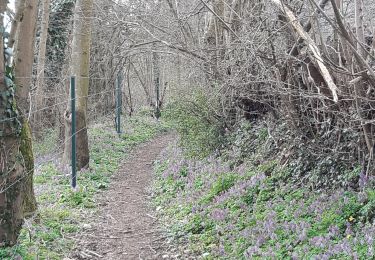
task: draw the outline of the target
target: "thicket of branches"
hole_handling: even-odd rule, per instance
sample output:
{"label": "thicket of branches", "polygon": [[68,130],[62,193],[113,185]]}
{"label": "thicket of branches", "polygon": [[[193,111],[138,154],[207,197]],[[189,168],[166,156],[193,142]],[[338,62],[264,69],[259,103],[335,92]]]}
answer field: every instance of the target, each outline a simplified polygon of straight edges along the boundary
{"label": "thicket of branches", "polygon": [[[154,87],[156,70],[160,75],[162,99],[172,99],[179,103],[188,102],[185,111],[215,126],[222,135],[236,129],[244,119],[252,121],[267,119],[267,126],[270,134],[279,132],[283,141],[275,142],[274,149],[284,157],[305,158],[307,162],[321,162],[326,165],[324,172],[333,174],[334,169],[361,166],[363,173],[370,174],[373,170],[374,124],[373,107],[375,74],[373,68],[375,64],[372,20],[375,14],[375,9],[369,1],[355,0],[322,0],[318,2],[310,0],[288,1],[270,0],[248,1],[240,0],[148,1],[132,0],[127,2],[97,1],[94,5],[93,36],[91,56],[91,93],[108,92],[99,96],[90,108],[94,114],[103,113],[115,105],[113,88],[118,72],[125,74],[123,93],[128,114],[145,106],[155,107],[156,99]],[[69,40],[67,31],[60,29],[66,23],[55,25],[53,17],[59,17],[58,10],[68,11],[69,1],[60,4],[51,14],[49,55],[51,72],[55,70],[57,56],[64,48],[56,50],[56,46],[66,46],[59,39]],[[198,104],[192,94],[196,90],[206,96],[205,102]],[[307,163],[300,172],[308,171],[314,166]],[[162,106],[168,100],[161,100]]]}
{"label": "thicket of branches", "polygon": [[142,42],[152,41],[157,43],[159,50],[166,48],[173,53],[175,65],[178,56],[183,57],[181,64],[183,73],[176,68],[169,70],[172,81],[178,82],[178,77],[185,77],[188,87],[179,89],[179,93],[192,93],[192,88],[198,88],[207,94],[207,101],[217,105],[207,105],[203,107],[193,103],[187,113],[192,113],[219,125],[223,134],[236,128],[243,119],[252,120],[267,119],[270,135],[282,126],[283,130],[276,139],[284,139],[284,145],[279,145],[283,141],[275,142],[274,148],[285,157],[307,159],[301,172],[309,171],[313,166],[310,162],[326,164],[322,169],[323,173],[338,174],[337,169],[354,168],[360,165],[363,173],[368,175],[373,172],[374,125],[373,111],[374,101],[375,64],[372,20],[375,14],[373,5],[369,2],[357,0],[349,1],[323,0],[319,2],[311,1],[280,1],[276,0],[262,1],[207,1],[201,0],[185,2],[166,0],[143,5],[160,15],[136,15],[136,32],[145,35]]}

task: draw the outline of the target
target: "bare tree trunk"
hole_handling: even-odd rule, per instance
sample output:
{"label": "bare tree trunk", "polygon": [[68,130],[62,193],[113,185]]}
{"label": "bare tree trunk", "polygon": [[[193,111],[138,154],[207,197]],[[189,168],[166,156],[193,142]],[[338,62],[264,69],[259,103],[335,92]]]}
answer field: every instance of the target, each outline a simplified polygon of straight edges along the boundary
{"label": "bare tree trunk", "polygon": [[128,99],[129,112],[129,116],[131,117],[134,111],[133,100],[131,90],[130,72],[130,70],[131,60],[130,62],[130,59],[127,67],[127,71],[126,75],[127,79],[128,95],[127,101]]}
{"label": "bare tree trunk", "polygon": [[221,55],[218,47],[224,43],[224,27],[222,23],[224,16],[224,5],[222,0],[216,0],[212,2],[212,7],[210,7],[206,4],[207,8],[212,12],[208,14],[210,17],[206,31],[205,40],[206,44],[208,45],[210,50],[209,57],[210,64],[207,65],[212,75],[214,75],[213,81],[216,81],[219,76],[218,68],[220,60]]}
{"label": "bare tree trunk", "polygon": [[32,80],[31,77],[34,58],[34,51],[35,35],[37,15],[38,10],[37,7],[38,0],[26,0],[23,7],[19,7],[23,9],[21,22],[18,26],[16,35],[14,65],[15,82],[17,86],[16,91],[16,95],[17,103],[20,109],[21,113],[25,115],[22,119],[22,123],[24,127],[24,131],[21,136],[22,140],[20,150],[25,162],[25,168],[29,173],[25,178],[25,183],[23,187],[23,199],[24,215],[27,216],[35,212],[37,206],[33,188],[33,175],[34,159],[32,149],[32,143],[31,132],[28,119],[25,117],[29,111],[30,102],[29,98]]}
{"label": "bare tree trunk", "polygon": [[93,5],[93,0],[78,0],[76,3],[74,19],[72,50],[70,65],[71,74],[76,76],[77,115],[76,117],[77,127],[77,133],[70,133],[71,125],[71,115],[70,106],[68,106],[65,116],[65,135],[64,162],[69,164],[71,156],[71,144],[69,141],[72,134],[77,134],[77,169],[79,170],[89,165],[89,152],[87,130],[87,104],[89,89],[89,70],[90,56],[91,34],[91,21]]}
{"label": "bare tree trunk", "polygon": [[155,109],[154,113],[156,118],[159,119],[160,115],[160,65],[159,56],[156,50],[154,50],[153,55],[153,76],[154,80],[155,100]]}
{"label": "bare tree trunk", "polygon": [[[45,106],[45,100],[44,95],[45,91],[44,84],[45,69],[46,49],[47,40],[48,34],[49,14],[49,10],[50,0],[42,0],[42,10],[43,10],[41,26],[41,32],[39,46],[37,62],[37,70],[36,89],[37,87],[36,93],[36,97],[35,101],[36,103],[35,108],[38,110]],[[35,123],[38,124],[37,129],[40,129],[39,125],[41,125],[44,112],[40,112],[36,113],[35,118],[36,118]]]}
{"label": "bare tree trunk", "polygon": [[[367,147],[369,153],[372,154],[373,150],[373,136],[372,134],[371,125],[363,122],[364,118],[361,98],[365,96],[365,88],[363,82],[358,82],[360,83],[354,84],[355,94],[355,99],[357,112],[359,116],[362,121],[362,125],[364,137]],[[365,60],[366,56],[366,52],[363,46],[365,41],[364,37],[363,18],[363,0],[355,0],[355,8],[356,34],[358,42],[357,43],[357,51]]]}
{"label": "bare tree trunk", "polygon": [[[151,96],[149,92],[148,87],[147,75],[141,75],[141,74],[135,66],[133,62],[129,61],[133,68],[135,73],[139,80],[146,96],[146,99],[147,105],[150,105],[152,101],[151,100]],[[146,76],[146,81],[143,80],[143,77]]]}
{"label": "bare tree trunk", "polygon": [[365,40],[364,36],[363,19],[363,0],[355,0],[355,12],[356,28],[357,40],[358,38],[357,46],[357,50],[360,55],[364,58],[366,58],[366,54],[365,49],[361,46],[364,46]]}
{"label": "bare tree trunk", "polygon": [[[149,52],[151,53],[148,53],[146,61],[146,65],[145,63],[147,69],[146,72],[147,73],[146,75],[148,78],[148,89],[149,93],[153,93],[154,86],[153,69],[153,65],[152,61],[153,57],[152,51]],[[149,105],[151,107],[153,107],[152,94],[150,94],[151,99]]]}
{"label": "bare tree trunk", "polygon": [[16,95],[18,98],[18,103],[23,113],[27,114],[29,109],[30,103],[29,98],[29,94],[31,87],[31,83],[32,69],[34,58],[34,51],[35,36],[37,13],[37,0],[26,0],[24,4],[21,23],[18,26],[16,36],[16,40],[14,48],[15,59],[15,71],[17,88]]}

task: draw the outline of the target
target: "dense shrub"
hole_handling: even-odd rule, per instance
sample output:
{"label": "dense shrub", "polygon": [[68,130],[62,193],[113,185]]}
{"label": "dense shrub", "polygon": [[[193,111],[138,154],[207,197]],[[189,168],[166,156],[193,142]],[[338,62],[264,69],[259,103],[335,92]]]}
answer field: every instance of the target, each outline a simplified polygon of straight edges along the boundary
{"label": "dense shrub", "polygon": [[214,109],[215,105],[209,102],[207,95],[202,92],[197,91],[187,98],[175,100],[176,101],[170,103],[165,109],[162,114],[165,118],[174,122],[176,130],[178,131],[180,138],[180,144],[184,149],[188,157],[203,158],[218,150],[221,146],[223,141],[223,126],[218,117],[215,117]]}

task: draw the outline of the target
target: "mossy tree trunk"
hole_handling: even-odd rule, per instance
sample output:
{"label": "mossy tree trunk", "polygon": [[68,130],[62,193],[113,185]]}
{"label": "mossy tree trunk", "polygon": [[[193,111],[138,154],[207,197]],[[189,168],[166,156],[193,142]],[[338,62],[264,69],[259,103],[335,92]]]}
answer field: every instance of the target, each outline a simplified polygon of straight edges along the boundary
{"label": "mossy tree trunk", "polygon": [[[89,91],[89,74],[91,35],[91,21],[93,5],[93,0],[77,0],[75,8],[73,31],[72,50],[70,62],[70,74],[76,76],[76,95],[77,99],[76,106],[76,119],[77,125],[76,129],[77,133],[77,169],[79,170],[89,165],[89,152],[87,130],[87,103]],[[70,139],[72,134],[71,131],[71,113],[70,106],[69,104],[65,114],[65,132],[64,163],[71,163],[71,144]]]}
{"label": "mossy tree trunk", "polygon": [[[18,107],[16,102],[14,78],[6,71],[4,51],[4,38],[0,36],[0,119],[0,246],[7,246],[15,244],[22,226],[24,215],[24,210],[23,205],[26,198],[31,198],[24,195],[26,190],[25,186],[28,182],[28,178],[32,172],[33,166],[33,158],[31,142],[31,135],[29,126],[22,115],[21,111]],[[3,24],[3,15],[6,9],[7,0],[0,0],[0,24]]]}
{"label": "mossy tree trunk", "polygon": [[[30,108],[29,92],[30,94],[32,80],[31,80],[34,57],[35,34],[38,9],[38,0],[27,0],[19,7],[23,10],[20,22],[18,25],[14,50],[15,55],[14,60],[14,70],[16,87],[16,98],[22,115],[28,115]],[[35,212],[37,206],[33,188],[33,175],[34,159],[32,150],[31,139],[32,141],[30,126],[27,118],[23,116],[22,121],[23,127],[21,137],[22,137],[20,151],[25,162],[26,169],[29,173],[25,178],[25,182],[23,186],[23,197],[24,216],[26,217]]]}

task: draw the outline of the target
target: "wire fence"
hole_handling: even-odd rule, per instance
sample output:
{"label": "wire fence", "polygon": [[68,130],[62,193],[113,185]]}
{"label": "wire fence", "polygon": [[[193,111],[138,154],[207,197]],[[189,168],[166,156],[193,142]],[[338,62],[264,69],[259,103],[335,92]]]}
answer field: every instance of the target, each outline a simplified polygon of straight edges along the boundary
{"label": "wire fence", "polygon": [[[34,172],[34,169],[31,170],[25,173],[19,178],[10,184],[6,185],[5,187],[0,185],[0,194],[4,193],[19,182],[26,178]],[[70,142],[74,135],[75,136],[82,131],[87,130],[88,128],[88,126],[85,127],[80,129],[74,133],[70,136],[66,138],[64,142],[60,144],[62,148],[63,146],[69,142]],[[51,156],[51,159],[45,161],[42,163],[48,163],[53,161],[60,156],[63,155],[64,151],[59,151],[61,152],[56,153]],[[113,109],[109,112],[107,113],[103,116],[104,118],[115,112],[118,108],[116,105],[115,109]],[[12,170],[14,169],[12,169],[8,171],[8,175]],[[3,175],[6,176],[7,174]]]}
{"label": "wire fence", "polygon": [[114,92],[114,90],[106,90],[108,91],[104,91],[97,93],[89,95],[77,97],[73,99],[70,99],[47,106],[44,107],[27,113],[23,113],[16,116],[0,120],[0,124],[1,123],[9,121],[12,121],[18,118],[26,117],[30,117],[30,116],[42,111],[53,108],[54,107],[65,104],[72,101],[72,100],[76,100],[84,98],[88,98],[106,93]]}
{"label": "wire fence", "polygon": [[[119,89],[119,84],[114,89],[102,91],[100,92],[84,96],[70,98],[62,102],[58,102],[54,104],[32,111],[26,114],[16,115],[18,116],[0,120],[0,123],[2,123],[16,119],[27,115],[30,116],[41,111],[49,109],[53,107],[65,104],[69,102],[74,103],[75,100],[85,98],[89,99],[99,95],[112,92],[112,93],[116,93],[121,97],[122,93]],[[15,164],[4,174],[1,175],[5,177],[4,178],[3,184],[0,184],[0,194],[3,194],[15,185],[23,180],[29,176],[34,173],[34,169],[31,170],[24,173],[19,177],[11,183],[7,183],[7,177],[10,172],[14,170]],[[101,117],[106,118],[112,114],[117,116],[121,116],[117,112],[121,110],[122,102],[116,102],[115,108],[110,110]],[[80,132],[88,129],[88,125],[74,132],[62,142],[60,147],[63,147],[80,133]],[[63,155],[64,151],[60,151],[52,155],[50,159],[43,162],[44,163],[52,162],[57,158]],[[117,118],[115,123],[120,122]],[[116,129],[119,127],[116,124]]]}

